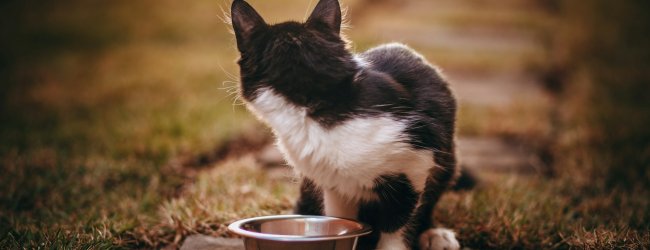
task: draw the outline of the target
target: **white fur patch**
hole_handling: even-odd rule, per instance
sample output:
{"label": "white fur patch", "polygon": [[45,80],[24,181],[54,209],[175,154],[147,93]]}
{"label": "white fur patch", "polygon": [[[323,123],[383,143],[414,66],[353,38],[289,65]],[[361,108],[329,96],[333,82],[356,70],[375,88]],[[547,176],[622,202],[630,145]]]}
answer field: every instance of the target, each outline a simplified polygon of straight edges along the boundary
{"label": "white fur patch", "polygon": [[354,201],[375,199],[376,195],[372,191],[375,179],[382,175],[394,173],[404,173],[412,183],[416,191],[422,191],[430,168],[434,166],[432,150],[413,150],[406,140],[404,131],[407,127],[408,121],[397,120],[389,115],[375,117],[353,118],[332,128],[325,128],[307,116],[306,108],[295,106],[269,88],[260,89],[250,108],[263,120],[271,126],[278,139],[278,145],[288,162],[297,173],[310,178],[320,187],[332,190],[349,200]]}
{"label": "white fur patch", "polygon": [[376,249],[381,250],[405,250],[409,248],[405,243],[404,241],[403,234],[403,230],[401,229],[397,231],[392,233],[381,233],[380,239],[377,245]]}
{"label": "white fur patch", "polygon": [[[353,57],[353,59],[357,66],[361,67],[362,68],[368,68],[371,66],[369,62],[368,62],[357,54],[356,53]],[[355,74],[354,79],[356,81],[357,81],[362,71],[359,71]]]}
{"label": "white fur patch", "polygon": [[360,67],[363,68],[367,68],[371,66],[369,62],[368,62],[364,59],[358,55],[356,53],[353,57],[354,62]]}
{"label": "white fur patch", "polygon": [[419,240],[420,249],[427,250],[456,250],[460,249],[460,244],[457,240],[453,231],[443,228],[433,228],[435,229],[430,229],[424,232],[420,235]]}
{"label": "white fur patch", "polygon": [[358,213],[358,203],[340,195],[336,192],[332,190],[327,189],[323,191],[324,206],[324,210],[326,215],[331,216],[352,219],[357,219]]}

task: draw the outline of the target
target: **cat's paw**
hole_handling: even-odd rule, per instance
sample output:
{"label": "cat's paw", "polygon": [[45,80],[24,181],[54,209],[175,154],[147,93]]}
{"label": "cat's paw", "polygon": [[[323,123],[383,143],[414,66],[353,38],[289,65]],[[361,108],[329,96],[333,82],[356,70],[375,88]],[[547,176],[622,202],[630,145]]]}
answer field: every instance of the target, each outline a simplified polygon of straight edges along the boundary
{"label": "cat's paw", "polygon": [[434,228],[427,230],[420,235],[419,240],[420,250],[456,250],[460,249],[460,244],[457,240],[454,232],[448,229],[442,228]]}

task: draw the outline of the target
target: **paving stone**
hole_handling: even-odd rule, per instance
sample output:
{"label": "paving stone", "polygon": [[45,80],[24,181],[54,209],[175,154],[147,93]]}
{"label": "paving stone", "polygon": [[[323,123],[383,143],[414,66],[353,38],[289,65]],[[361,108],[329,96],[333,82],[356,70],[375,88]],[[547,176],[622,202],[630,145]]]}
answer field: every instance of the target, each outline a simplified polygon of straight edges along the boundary
{"label": "paving stone", "polygon": [[521,72],[503,72],[483,73],[479,74],[475,73],[467,73],[451,70],[453,71],[445,71],[445,74],[448,79],[453,90],[461,105],[468,104],[486,107],[505,107],[515,105],[522,103],[549,104],[550,98],[539,83],[537,78],[533,75]]}
{"label": "paving stone", "polygon": [[180,248],[180,250],[243,250],[244,248],[243,239],[229,238],[215,237],[204,235],[196,234],[198,235],[192,235],[187,237]]}
{"label": "paving stone", "polygon": [[534,151],[522,145],[510,144],[498,138],[486,137],[462,137],[457,140],[457,147],[459,158],[461,164],[474,172],[494,172],[501,173],[510,172],[524,174],[532,174],[540,172],[542,164],[537,155]]}

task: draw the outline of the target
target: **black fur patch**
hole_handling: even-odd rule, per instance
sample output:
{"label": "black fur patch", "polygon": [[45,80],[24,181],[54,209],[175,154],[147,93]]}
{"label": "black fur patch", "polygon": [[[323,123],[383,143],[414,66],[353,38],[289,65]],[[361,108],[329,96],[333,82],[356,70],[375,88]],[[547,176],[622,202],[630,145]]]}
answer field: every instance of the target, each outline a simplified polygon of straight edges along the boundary
{"label": "black fur patch", "polygon": [[[375,180],[375,186],[373,190],[379,197],[378,201],[362,203],[359,210],[359,219],[367,223],[372,226],[374,230],[380,233],[391,233],[397,231],[408,223],[415,208],[418,201],[419,195],[415,190],[405,174],[401,173],[394,175],[385,175],[381,176]],[[367,239],[362,240],[364,246],[372,246],[376,243],[374,237],[370,237]]]}
{"label": "black fur patch", "polygon": [[303,178],[301,185],[300,192],[300,196],[294,208],[294,213],[298,214],[307,215],[323,215],[323,197],[322,190],[315,185],[311,180],[307,178]]}
{"label": "black fur patch", "polygon": [[397,82],[403,85],[408,92],[412,108],[411,114],[417,118],[408,129],[411,139],[411,143],[417,148],[425,148],[442,150],[445,144],[453,143],[456,103],[447,84],[441,77],[438,72],[409,49],[401,46],[389,46],[370,50],[361,54],[362,58],[369,62],[371,68],[389,75]]}

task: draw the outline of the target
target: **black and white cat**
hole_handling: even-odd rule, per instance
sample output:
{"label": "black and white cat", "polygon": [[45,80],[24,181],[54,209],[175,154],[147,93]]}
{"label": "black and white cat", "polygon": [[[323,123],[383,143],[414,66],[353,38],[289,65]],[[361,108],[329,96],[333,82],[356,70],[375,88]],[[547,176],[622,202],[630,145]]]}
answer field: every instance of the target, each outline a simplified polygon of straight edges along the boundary
{"label": "black and white cat", "polygon": [[436,70],[421,56],[402,44],[386,44],[359,54],[351,53],[341,35],[341,10],[337,0],[320,0],[306,23],[290,22],[270,25],[248,4],[242,0],[234,0],[230,14],[240,54],[241,93],[249,109],[271,127],[277,138],[277,143],[287,161],[302,179],[301,194],[295,209],[296,213],[325,215],[356,219],[372,225],[374,233],[360,240],[358,249],[459,249],[459,245],[452,230],[434,227],[433,210],[437,201],[457,175],[454,145],[454,129],[456,104],[447,84]]}

